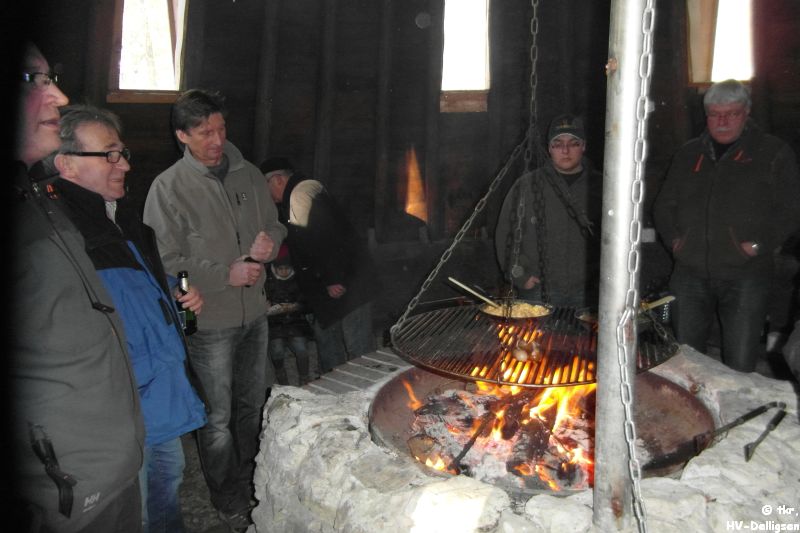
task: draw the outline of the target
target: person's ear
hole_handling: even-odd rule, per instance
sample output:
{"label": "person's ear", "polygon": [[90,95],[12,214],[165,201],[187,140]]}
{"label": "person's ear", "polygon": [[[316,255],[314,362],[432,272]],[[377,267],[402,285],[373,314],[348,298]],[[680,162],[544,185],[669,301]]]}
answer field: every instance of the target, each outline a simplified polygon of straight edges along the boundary
{"label": "person's ear", "polygon": [[77,173],[74,162],[71,157],[63,154],[57,154],[55,157],[53,162],[61,177],[68,180],[73,181],[75,176]]}
{"label": "person's ear", "polygon": [[187,139],[188,141],[188,136],[186,132],[182,130],[178,129],[176,131],[175,129],[175,134],[178,140],[185,145],[188,144]]}

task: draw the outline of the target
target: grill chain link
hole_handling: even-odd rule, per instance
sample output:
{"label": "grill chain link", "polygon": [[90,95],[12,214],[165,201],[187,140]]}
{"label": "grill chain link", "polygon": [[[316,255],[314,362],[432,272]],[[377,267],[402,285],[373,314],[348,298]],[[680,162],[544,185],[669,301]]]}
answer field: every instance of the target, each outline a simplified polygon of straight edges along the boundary
{"label": "grill chain link", "polygon": [[639,531],[643,533],[647,531],[645,506],[641,491],[641,465],[636,455],[636,431],[633,412],[633,391],[629,361],[637,355],[633,353],[639,298],[637,281],[640,263],[641,215],[644,192],[644,176],[647,151],[647,116],[650,110],[648,96],[651,76],[654,21],[655,17],[654,0],[648,0],[642,16],[642,34],[643,44],[639,64],[640,93],[636,107],[637,136],[634,149],[635,173],[631,188],[632,219],[629,228],[629,252],[627,264],[628,284],[625,301],[625,308],[616,329],[618,357],[621,379],[621,394],[625,415],[624,433],[629,453],[629,471],[633,487],[632,499],[634,513]]}

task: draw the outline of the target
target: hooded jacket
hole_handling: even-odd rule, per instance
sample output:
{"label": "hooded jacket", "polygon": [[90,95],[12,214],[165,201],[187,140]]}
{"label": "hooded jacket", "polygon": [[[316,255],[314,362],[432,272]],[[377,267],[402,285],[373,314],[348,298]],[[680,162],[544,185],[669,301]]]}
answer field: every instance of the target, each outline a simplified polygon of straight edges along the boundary
{"label": "hooded jacket", "polygon": [[[771,275],[773,267],[773,253],[800,225],[800,180],[795,155],[787,144],[772,135],[765,134],[749,120],[738,140],[717,160],[710,135],[707,131],[684,145],[675,155],[664,183],[654,205],[654,217],[657,230],[667,247],[671,248],[673,241],[680,243],[672,254],[677,266],[703,279],[721,279],[728,280]],[[745,254],[740,245],[745,242],[758,243],[758,253],[754,258]]]}
{"label": "hooded jacket", "polygon": [[234,287],[228,284],[230,264],[247,254],[259,231],[265,231],[276,244],[269,260],[276,256],[287,230],[277,220],[277,210],[267,188],[265,178],[258,169],[246,160],[234,145],[226,141],[223,151],[229,162],[228,173],[222,182],[218,179],[186,149],[183,157],[156,178],[150,188],[144,207],[144,222],[155,231],[162,260],[166,271],[173,276],[182,270],[188,271],[190,282],[202,291],[205,302],[202,315],[197,317],[199,329],[222,329],[246,325],[266,313],[266,299],[264,291],[264,275],[250,287]]}
{"label": "hooded jacket", "polygon": [[[298,284],[309,306],[322,327],[326,328],[359,307],[371,301],[376,293],[378,285],[371,256],[367,248],[359,239],[355,230],[335,200],[320,182],[295,173],[290,177],[279,205],[281,220],[289,230],[287,240]],[[347,289],[341,298],[334,299],[328,295],[327,286],[341,284]]]}

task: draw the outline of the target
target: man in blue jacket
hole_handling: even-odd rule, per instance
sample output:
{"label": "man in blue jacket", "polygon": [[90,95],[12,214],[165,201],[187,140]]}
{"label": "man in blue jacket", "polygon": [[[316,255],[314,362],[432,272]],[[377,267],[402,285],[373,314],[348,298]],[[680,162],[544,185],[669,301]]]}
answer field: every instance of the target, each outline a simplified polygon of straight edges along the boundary
{"label": "man in blue jacket", "polygon": [[800,182],[795,154],[787,144],[773,136],[763,133],[749,117],[751,102],[747,89],[738,81],[728,80],[712,85],[704,96],[707,129],[697,138],[691,140],[676,153],[654,209],[656,227],[675,260],[669,287],[676,297],[673,323],[678,341],[705,353],[713,319],[720,318],[723,363],[746,373],[755,369],[774,271],[774,253],[800,225]]}
{"label": "man in blue jacket", "polygon": [[117,117],[108,111],[87,106],[75,106],[62,113],[60,128],[61,146],[53,161],[60,175],[49,186],[49,191],[84,238],[86,250],[123,323],[129,355],[138,385],[146,431],[144,462],[139,478],[142,492],[144,532],[179,532],[183,530],[178,490],[183,476],[184,458],[180,436],[206,424],[204,407],[187,377],[186,352],[182,330],[173,298],[177,297],[183,307],[199,313],[203,304],[201,294],[191,286],[185,295],[176,289],[171,294],[151,229],[141,222],[137,210],[125,202],[125,175],[130,169],[130,153],[119,138],[121,126]]}

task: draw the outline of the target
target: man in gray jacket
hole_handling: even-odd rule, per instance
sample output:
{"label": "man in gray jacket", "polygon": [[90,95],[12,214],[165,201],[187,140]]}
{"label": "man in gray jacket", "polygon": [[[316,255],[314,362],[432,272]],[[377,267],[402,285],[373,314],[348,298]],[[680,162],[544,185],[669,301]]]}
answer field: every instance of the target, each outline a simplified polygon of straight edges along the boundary
{"label": "man in gray jacket", "polygon": [[205,391],[209,410],[207,425],[198,431],[201,461],[212,502],[222,519],[234,529],[244,528],[251,522],[249,517],[255,456],[257,452],[262,409],[266,399],[267,388],[274,383],[274,370],[267,357],[268,330],[264,264],[276,256],[287,230],[278,221],[276,209],[260,170],[244,159],[239,150],[226,140],[225,111],[221,95],[194,89],[182,94],[173,106],[172,122],[176,137],[184,147],[184,156],[154,180],[145,203],[144,221],[155,230],[162,259],[168,273],[175,275],[182,270],[188,271],[191,280],[205,295],[204,314],[198,317],[198,331],[188,338],[189,357]]}
{"label": "man in gray jacket", "polygon": [[87,243],[64,211],[63,199],[51,190],[51,181],[38,162],[59,147],[59,109],[69,101],[56,85],[56,75],[37,48],[26,45],[19,80],[20,111],[15,150],[11,291],[14,307],[11,316],[14,337],[10,347],[9,381],[13,404],[11,461],[17,488],[7,495],[23,502],[8,505],[29,527],[6,515],[6,530],[97,533],[132,533],[141,531],[141,512],[138,473],[143,459],[144,431],[136,382],[128,357],[125,329],[111,298],[87,253]]}

